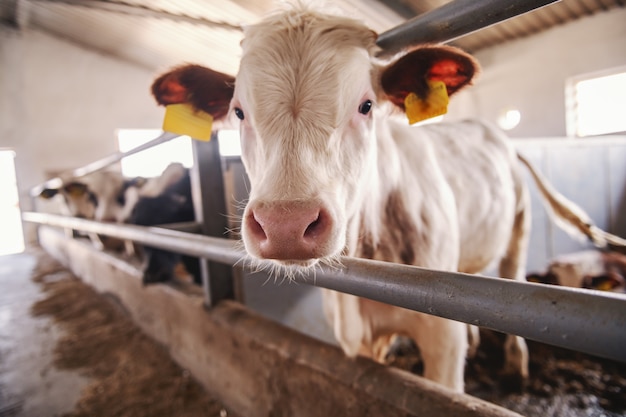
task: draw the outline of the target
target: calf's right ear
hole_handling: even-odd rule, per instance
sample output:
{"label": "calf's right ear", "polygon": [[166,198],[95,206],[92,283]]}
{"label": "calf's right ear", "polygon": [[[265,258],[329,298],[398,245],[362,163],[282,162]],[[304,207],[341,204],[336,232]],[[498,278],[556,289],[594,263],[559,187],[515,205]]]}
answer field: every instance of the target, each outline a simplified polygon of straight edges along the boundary
{"label": "calf's right ear", "polygon": [[406,112],[410,124],[447,113],[448,98],[469,84],[479,70],[479,65],[473,57],[457,48],[443,45],[425,45],[411,51],[383,69],[380,75],[380,84],[385,94],[385,98],[392,102],[396,107]]}
{"label": "calf's right ear", "polygon": [[199,65],[184,65],[173,69],[157,78],[152,85],[152,94],[160,105],[180,104],[185,103],[189,104],[196,110],[201,110],[211,115],[215,121],[221,119],[227,115],[234,88],[235,78],[226,74],[220,73]]}

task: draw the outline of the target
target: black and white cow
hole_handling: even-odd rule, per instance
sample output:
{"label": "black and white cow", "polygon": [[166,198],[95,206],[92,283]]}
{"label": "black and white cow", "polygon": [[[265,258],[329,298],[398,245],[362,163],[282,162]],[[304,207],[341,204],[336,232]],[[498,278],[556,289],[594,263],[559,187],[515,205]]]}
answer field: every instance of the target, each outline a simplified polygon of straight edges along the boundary
{"label": "black and white cow", "polygon": [[[144,226],[151,226],[183,222],[194,221],[195,217],[191,191],[191,185],[189,171],[180,166],[175,169],[170,167],[164,173],[168,180],[164,182],[169,184],[158,195],[139,195],[136,200],[128,202],[134,204],[126,221],[127,223]],[[147,246],[143,250],[145,262],[143,280],[144,284],[170,281],[173,277],[176,266],[182,261],[188,273],[193,276],[196,283],[200,283],[199,265],[198,260],[199,259]],[[171,178],[177,178],[174,182]]]}
{"label": "black and white cow", "polygon": [[[94,172],[85,176],[66,181],[59,188],[45,188],[40,192],[39,197],[44,199],[61,198],[60,211],[65,215],[92,220],[107,222],[114,222],[119,220],[126,204],[126,193],[128,189],[141,187],[146,180],[142,178],[125,178],[119,171],[106,170]],[[116,239],[109,238],[90,233],[89,237],[98,249],[121,249],[122,242]]]}

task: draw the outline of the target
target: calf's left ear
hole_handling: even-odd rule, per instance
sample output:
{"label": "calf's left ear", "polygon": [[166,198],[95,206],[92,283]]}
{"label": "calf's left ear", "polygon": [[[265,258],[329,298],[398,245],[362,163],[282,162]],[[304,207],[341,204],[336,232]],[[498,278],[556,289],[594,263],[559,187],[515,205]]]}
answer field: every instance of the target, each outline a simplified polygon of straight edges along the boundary
{"label": "calf's left ear", "polygon": [[449,97],[471,83],[472,78],[479,72],[479,65],[474,58],[460,49],[448,46],[439,45],[421,47],[408,53],[386,67],[382,70],[380,82],[383,90],[389,100],[401,109],[405,110],[405,101],[408,95],[412,93],[422,100],[428,100],[434,82],[440,82],[444,84]]}

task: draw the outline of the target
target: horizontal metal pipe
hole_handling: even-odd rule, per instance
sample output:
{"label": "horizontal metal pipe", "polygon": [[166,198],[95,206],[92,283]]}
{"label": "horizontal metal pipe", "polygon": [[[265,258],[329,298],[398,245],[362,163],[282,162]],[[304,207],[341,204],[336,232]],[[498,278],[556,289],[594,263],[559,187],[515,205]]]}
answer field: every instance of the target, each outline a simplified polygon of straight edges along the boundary
{"label": "horizontal metal pipe", "polygon": [[79,168],[62,173],[56,178],[51,179],[40,185],[31,188],[31,196],[37,196],[46,188],[59,188],[63,183],[69,179],[81,177],[106,168],[124,158],[171,140],[179,136],[178,134],[168,132],[164,132],[159,136],[152,140],[134,148],[126,152],[118,152],[91,163]]}
{"label": "horizontal metal pipe", "polygon": [[194,221],[188,222],[170,223],[164,224],[154,225],[154,227],[162,228],[181,232],[190,233],[202,233],[202,224]]}
{"label": "horizontal metal pipe", "polygon": [[436,43],[444,43],[516,16],[560,0],[455,0],[440,7],[418,16],[400,25],[381,34],[378,38],[377,43],[382,49],[381,55],[391,55],[407,47],[421,44]]}
{"label": "horizontal metal pipe", "polygon": [[237,249],[237,242],[229,239],[215,238],[156,227],[148,227],[124,224],[110,223],[105,223],[65,216],[32,212],[25,212],[21,214],[23,220],[29,222],[72,229],[115,237],[121,239],[134,241],[144,245],[150,246],[198,257],[203,257],[214,261],[233,265],[241,260],[246,254],[242,251]]}
{"label": "horizontal metal pipe", "polygon": [[[410,266],[346,257],[342,257],[340,268],[320,267],[308,274],[296,276],[296,281],[356,295],[421,312],[472,324],[546,343],[616,360],[626,363],[626,296],[589,290],[521,282],[459,273],[436,271]],[[233,240],[194,235],[158,228],[108,224],[62,216],[38,213],[23,213],[23,219],[30,222],[70,228],[135,240],[140,243],[232,265],[245,265],[245,254]]]}
{"label": "horizontal metal pipe", "polygon": [[380,301],[390,304],[503,332],[522,336],[526,338],[603,357],[626,362],[626,297],[622,295],[589,290],[539,284],[475,275],[437,271],[410,266],[348,258],[343,261],[344,268],[341,272],[324,269],[315,274],[315,285]]}

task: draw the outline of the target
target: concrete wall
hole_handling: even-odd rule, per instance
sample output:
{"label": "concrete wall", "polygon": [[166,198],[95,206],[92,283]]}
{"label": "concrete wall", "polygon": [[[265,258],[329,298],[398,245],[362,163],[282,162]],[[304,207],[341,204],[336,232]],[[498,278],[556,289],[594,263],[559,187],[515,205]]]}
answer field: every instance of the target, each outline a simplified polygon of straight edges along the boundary
{"label": "concrete wall", "polygon": [[566,80],[570,77],[626,66],[626,8],[617,8],[575,21],[526,38],[482,50],[475,54],[482,66],[483,71],[472,88],[461,93],[451,104],[448,120],[470,117],[480,117],[495,122],[502,110],[512,107],[521,111],[521,123],[508,133],[513,137],[531,137],[566,136],[565,97]]}
{"label": "concrete wall", "polygon": [[[163,113],[154,103],[149,94],[149,85],[154,75],[151,71],[93,52],[35,30],[24,29],[19,32],[0,26],[0,148],[6,147],[15,150],[17,178],[22,209],[30,209],[29,188],[44,181],[47,173],[78,167],[116,151],[115,130],[119,128],[160,128]],[[35,237],[30,231],[26,238]]]}

